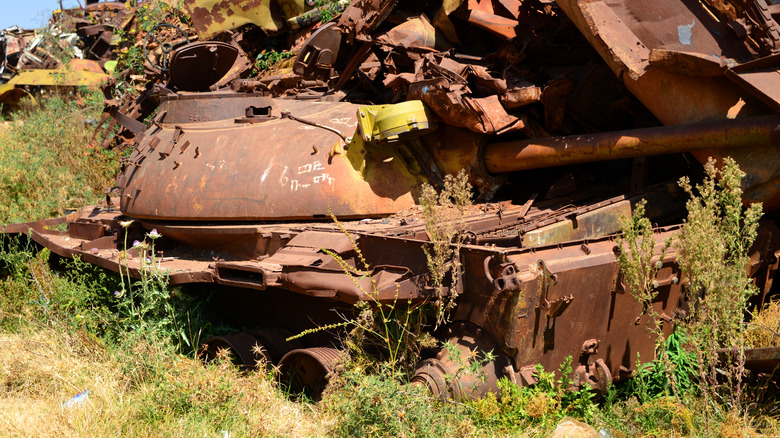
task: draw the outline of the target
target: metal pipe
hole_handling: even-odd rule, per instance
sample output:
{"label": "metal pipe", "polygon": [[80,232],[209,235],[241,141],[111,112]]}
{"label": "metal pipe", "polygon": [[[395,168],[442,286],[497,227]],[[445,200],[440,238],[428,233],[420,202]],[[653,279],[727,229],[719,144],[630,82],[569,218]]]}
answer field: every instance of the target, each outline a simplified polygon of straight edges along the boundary
{"label": "metal pipe", "polygon": [[576,135],[494,143],[486,145],[483,157],[485,169],[491,173],[500,173],[606,160],[627,158],[721,148],[748,147],[773,144],[780,147],[780,114],[750,118],[658,127],[584,135]]}

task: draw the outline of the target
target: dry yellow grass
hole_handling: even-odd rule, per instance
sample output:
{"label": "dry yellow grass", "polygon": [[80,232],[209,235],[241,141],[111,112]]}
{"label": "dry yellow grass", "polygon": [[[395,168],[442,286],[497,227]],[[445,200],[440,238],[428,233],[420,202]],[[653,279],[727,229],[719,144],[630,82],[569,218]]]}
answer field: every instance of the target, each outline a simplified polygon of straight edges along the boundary
{"label": "dry yellow grass", "polygon": [[[230,437],[249,436],[325,436],[331,428],[329,421],[320,414],[316,407],[288,401],[269,379],[257,374],[243,374],[226,363],[205,367],[201,362],[179,356],[160,354],[154,346],[139,344],[136,349],[120,358],[96,344],[47,328],[42,328],[22,334],[0,333],[0,403],[3,413],[0,417],[0,437],[75,437],[152,436],[156,437],[225,436],[225,431]],[[89,392],[87,403],[64,409],[63,403],[87,388]],[[153,353],[161,361],[155,364],[147,362]],[[221,424],[214,424],[215,417],[224,418]],[[213,411],[222,407],[225,411]]]}
{"label": "dry yellow grass", "polygon": [[746,336],[746,342],[750,347],[757,348],[775,346],[780,345],[780,297],[776,297],[763,306],[763,307],[748,325]]}

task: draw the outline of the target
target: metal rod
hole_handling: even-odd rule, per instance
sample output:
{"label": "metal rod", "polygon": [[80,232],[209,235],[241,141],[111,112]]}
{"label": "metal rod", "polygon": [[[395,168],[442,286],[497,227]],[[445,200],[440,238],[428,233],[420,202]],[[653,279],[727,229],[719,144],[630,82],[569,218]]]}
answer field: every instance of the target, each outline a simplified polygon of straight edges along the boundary
{"label": "metal rod", "polygon": [[346,143],[349,143],[344,135],[338,130],[334,128],[310,121],[296,117],[290,114],[289,110],[283,110],[281,113],[281,118],[286,118],[305,124],[327,130],[336,134]]}
{"label": "metal rod", "polygon": [[486,170],[491,173],[500,173],[581,163],[711,149],[751,147],[772,144],[780,146],[780,114],[750,118],[658,127],[585,135],[578,135],[493,143],[486,146],[483,159]]}

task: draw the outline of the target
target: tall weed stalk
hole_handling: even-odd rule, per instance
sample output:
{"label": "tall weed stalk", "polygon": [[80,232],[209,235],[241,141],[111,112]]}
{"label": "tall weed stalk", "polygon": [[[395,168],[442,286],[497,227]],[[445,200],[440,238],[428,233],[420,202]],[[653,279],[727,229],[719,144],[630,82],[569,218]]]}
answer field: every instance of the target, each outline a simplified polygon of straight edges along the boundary
{"label": "tall weed stalk", "polygon": [[[449,314],[455,305],[461,270],[459,255],[459,249],[464,240],[465,217],[468,206],[472,204],[472,191],[465,171],[461,170],[457,176],[447,175],[444,180],[444,189],[437,193],[431,185],[423,184],[420,201],[427,234],[430,242],[424,249],[431,278],[431,284],[439,294],[434,304],[436,308],[436,327],[449,322]],[[443,292],[448,279],[446,296]]]}
{"label": "tall weed stalk", "polygon": [[[722,397],[734,409],[740,409],[745,358],[744,354],[746,326],[744,321],[749,299],[758,292],[748,274],[748,253],[757,235],[758,222],[762,214],[762,205],[757,202],[743,209],[741,184],[744,174],[733,159],[726,157],[721,168],[716,168],[715,161],[711,158],[705,166],[706,175],[703,182],[693,187],[687,177],[680,179],[680,185],[691,197],[687,204],[688,216],[675,246],[682,269],[687,279],[686,289],[691,298],[690,319],[682,326],[696,346],[705,396]],[[719,349],[730,351],[723,370],[719,365]],[[726,385],[717,384],[724,377]]]}
{"label": "tall weed stalk", "polygon": [[[761,203],[743,207],[741,184],[744,174],[733,159],[726,158],[719,169],[712,158],[704,165],[705,176],[701,184],[692,185],[688,177],[683,177],[678,184],[691,196],[686,206],[688,214],[683,227],[671,244],[682,270],[682,283],[690,304],[687,315],[674,321],[675,333],[667,339],[662,336],[660,318],[650,305],[656,294],[654,280],[663,254],[671,245],[667,241],[660,256],[655,255],[650,222],[644,216],[644,202],[638,204],[633,217],[624,221],[622,228],[624,234],[619,243],[623,249],[618,257],[622,274],[633,294],[643,307],[643,312],[650,314],[652,329],[658,337],[657,359],[654,363],[641,365],[634,385],[647,400],[662,394],[680,395],[680,390],[693,397],[692,391],[702,393],[707,416],[715,408],[721,420],[726,417],[719,406],[723,405],[734,412],[740,413],[744,375],[746,325],[744,321],[749,299],[758,292],[748,274],[748,253],[756,237],[758,221],[762,213]],[[659,380],[659,373],[665,377]],[[729,352],[724,356],[720,351]]]}

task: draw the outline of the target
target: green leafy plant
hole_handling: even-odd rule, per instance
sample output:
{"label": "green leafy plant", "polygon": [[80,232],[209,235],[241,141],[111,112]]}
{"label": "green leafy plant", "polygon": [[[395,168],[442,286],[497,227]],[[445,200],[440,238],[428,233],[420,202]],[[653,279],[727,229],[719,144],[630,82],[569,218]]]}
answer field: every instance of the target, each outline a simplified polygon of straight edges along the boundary
{"label": "green leafy plant", "polygon": [[97,90],[82,90],[76,91],[87,98],[81,98],[82,105],[59,97],[43,98],[41,107],[14,114],[14,121],[9,129],[0,135],[0,159],[4,164],[0,170],[0,223],[21,222],[61,215],[68,209],[78,208],[93,203],[103,197],[103,189],[112,185],[111,181],[117,170],[119,156],[114,152],[88,148],[91,133],[84,127],[91,120],[97,119],[102,108],[92,96]]}
{"label": "green leafy plant", "polygon": [[[131,248],[127,247],[127,232],[124,233],[124,249],[120,254],[120,270],[121,284],[119,289],[114,292],[114,296],[119,300],[118,306],[122,324],[125,330],[148,341],[159,340],[173,340],[173,346],[180,352],[195,351],[198,347],[197,339],[193,339],[191,325],[184,322],[190,319],[189,312],[177,309],[174,302],[175,292],[169,286],[167,272],[160,267],[160,261],[155,251],[155,241],[163,236],[154,229],[145,234],[144,241],[134,241]],[[136,251],[139,263],[139,279],[135,281],[131,278],[129,263],[131,255],[130,250]],[[126,231],[133,221],[120,222]]]}
{"label": "green leafy plant", "polygon": [[620,227],[622,234],[617,240],[619,250],[617,257],[623,279],[630,292],[643,306],[643,312],[653,311],[651,303],[657,294],[655,279],[657,272],[661,268],[663,256],[671,245],[671,240],[667,241],[659,254],[656,250],[656,242],[650,220],[645,217],[646,200],[642,200],[634,206],[632,216],[628,218],[621,218]]}
{"label": "green leafy plant", "polygon": [[[725,158],[720,169],[712,158],[704,165],[705,175],[701,183],[693,186],[686,176],[678,183],[690,196],[687,206],[687,219],[672,244],[682,271],[684,290],[690,303],[688,315],[675,321],[676,326],[672,335],[664,339],[659,316],[653,310],[651,303],[656,294],[653,281],[660,265],[653,262],[661,259],[654,254],[650,224],[644,216],[644,202],[638,205],[632,218],[623,222],[620,244],[623,249],[618,256],[622,275],[634,295],[651,318],[651,330],[657,337],[656,360],[640,366],[630,391],[646,403],[668,395],[692,399],[695,393],[702,393],[707,417],[715,411],[722,421],[726,416],[718,402],[725,402],[725,410],[740,411],[743,384],[746,337],[745,317],[749,300],[757,291],[748,275],[748,252],[756,237],[758,221],[762,213],[760,203],[743,208],[740,184],[744,176],[733,159]],[[666,242],[662,255],[671,244]]]}
{"label": "green leafy plant", "polygon": [[[663,266],[663,259],[672,243],[671,239],[667,240],[658,252],[651,221],[645,216],[646,201],[642,200],[634,206],[632,217],[628,218],[621,218],[620,226],[622,234],[617,240],[619,250],[617,257],[623,282],[631,294],[642,305],[642,313],[650,316],[647,328],[655,338],[656,346],[656,357],[652,365],[647,364],[641,369],[648,381],[638,380],[641,389],[655,394],[666,393],[677,396],[678,390],[674,364],[667,349],[667,341],[663,328],[663,320],[652,304],[658,293],[655,279],[659,269]],[[645,387],[643,383],[649,383],[651,388]],[[652,373],[647,367],[652,367]]]}
{"label": "green leafy plant", "polygon": [[262,50],[257,56],[251,76],[255,76],[261,72],[270,70],[283,60],[288,59],[294,56],[295,52],[287,50],[278,51],[274,50]]}
{"label": "green leafy plant", "polygon": [[[413,303],[409,300],[401,300],[395,299],[389,303],[380,302],[376,283],[371,275],[372,270],[353,237],[338,220],[335,216],[331,215],[335,225],[350,239],[356,256],[355,267],[352,266],[339,255],[327,249],[322,250],[336,261],[344,273],[348,275],[356,286],[368,300],[360,300],[356,305],[357,317],[344,320],[340,326],[351,327],[345,343],[353,358],[366,359],[373,355],[367,351],[380,351],[385,363],[395,375],[409,374],[416,363],[419,352],[425,342],[422,327],[425,318],[422,305]],[[370,287],[368,291],[359,280],[370,277]],[[321,330],[336,327],[326,326],[314,330]],[[309,333],[305,332],[295,337]]]}
{"label": "green leafy plant", "polygon": [[315,8],[319,9],[321,23],[325,23],[329,21],[335,17],[339,12],[339,2],[336,0],[315,0]]}
{"label": "green leafy plant", "polygon": [[655,360],[643,363],[637,357],[637,371],[631,380],[626,383],[623,389],[627,394],[631,394],[643,402],[649,402],[659,397],[683,395],[688,396],[698,392],[699,369],[696,354],[689,350],[691,345],[684,330],[675,330],[665,340],[664,345],[657,349],[657,356]]}
{"label": "green leafy plant", "polygon": [[364,370],[353,368],[338,377],[337,389],[326,396],[321,403],[324,410],[335,417],[334,434],[338,436],[356,436],[377,437],[396,436],[419,437],[444,436],[463,436],[473,431],[474,427],[467,417],[463,415],[464,408],[460,405],[441,401],[433,398],[422,385],[408,385],[400,383],[405,380],[386,365],[379,373],[366,374]]}
{"label": "green leafy plant", "polygon": [[519,386],[504,377],[498,381],[499,394],[490,393],[467,404],[472,408],[470,416],[476,424],[503,433],[531,428],[535,428],[548,432],[562,418],[568,415],[592,423],[597,406],[594,400],[595,393],[588,385],[573,391],[571,376],[572,371],[571,362],[572,358],[568,357],[559,370],[560,377],[556,378],[554,373],[545,371],[541,365],[537,365],[534,375],[538,381],[532,386]]}
{"label": "green leafy plant", "polygon": [[[139,5],[134,1],[130,2],[130,6],[136,6],[135,15],[137,26],[133,31],[118,29],[115,34],[119,37],[117,66],[113,74],[118,80],[119,87],[133,75],[143,75],[145,58],[142,50],[143,40],[147,32],[151,31],[155,26],[165,23],[177,26],[185,30],[192,22],[183,0],[168,1],[162,0],[146,0]],[[165,28],[164,30],[178,36],[178,31]]]}

